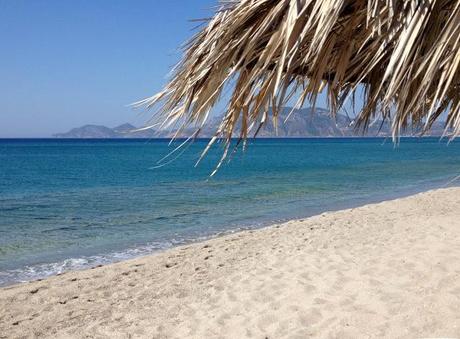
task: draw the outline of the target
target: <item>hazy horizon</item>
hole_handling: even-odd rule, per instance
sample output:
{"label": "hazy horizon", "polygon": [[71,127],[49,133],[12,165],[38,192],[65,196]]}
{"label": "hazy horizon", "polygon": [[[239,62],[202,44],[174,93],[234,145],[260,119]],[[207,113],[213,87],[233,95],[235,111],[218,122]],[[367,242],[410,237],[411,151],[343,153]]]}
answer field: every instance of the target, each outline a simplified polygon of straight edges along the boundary
{"label": "hazy horizon", "polygon": [[141,112],[132,110],[128,105],[153,94],[161,89],[169,72],[180,56],[179,46],[193,34],[193,28],[198,25],[190,19],[209,17],[216,0],[154,2],[143,0],[133,3],[122,1],[95,1],[80,3],[77,7],[73,3],[54,0],[43,2],[19,0],[0,2],[0,37],[4,47],[0,64],[1,118],[0,137],[47,137],[71,128],[86,124],[117,125],[128,122],[138,125],[147,119],[146,115],[140,117]]}
{"label": "hazy horizon", "polygon": [[[0,38],[6,47],[0,62],[0,86],[2,106],[1,111],[0,138],[46,137],[88,124],[114,127],[127,122],[140,127],[149,119],[149,113],[144,114],[142,110],[133,110],[129,104],[154,94],[162,88],[172,68],[181,56],[180,46],[193,35],[199,24],[190,20],[209,17],[218,0],[180,1],[155,2],[144,0],[138,1],[135,6],[131,3],[119,0],[107,2],[101,0],[83,3],[75,7],[72,3],[53,0],[41,3],[28,0],[19,0],[12,2],[0,2]],[[325,98],[321,97],[318,104],[325,107]],[[218,105],[217,111],[224,106]]]}

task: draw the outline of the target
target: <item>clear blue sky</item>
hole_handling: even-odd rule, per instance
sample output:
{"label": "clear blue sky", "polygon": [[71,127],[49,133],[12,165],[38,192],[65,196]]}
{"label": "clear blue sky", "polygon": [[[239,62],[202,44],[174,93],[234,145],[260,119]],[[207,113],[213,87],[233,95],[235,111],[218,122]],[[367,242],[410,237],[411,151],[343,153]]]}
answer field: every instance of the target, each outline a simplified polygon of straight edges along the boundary
{"label": "clear blue sky", "polygon": [[88,123],[106,125],[112,127],[129,121],[140,126],[148,116],[142,116],[125,105],[150,95],[159,90],[165,82],[167,74],[180,56],[179,46],[192,35],[196,23],[189,20],[207,17],[212,13],[216,0],[0,0],[0,137],[23,137],[46,136]]}

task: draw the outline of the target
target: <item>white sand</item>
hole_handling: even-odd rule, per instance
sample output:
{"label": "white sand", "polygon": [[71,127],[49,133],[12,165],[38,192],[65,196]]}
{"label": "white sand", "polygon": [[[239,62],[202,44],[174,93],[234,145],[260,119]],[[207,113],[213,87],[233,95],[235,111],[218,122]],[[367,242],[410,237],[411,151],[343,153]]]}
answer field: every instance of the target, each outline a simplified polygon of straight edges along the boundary
{"label": "white sand", "polygon": [[300,338],[314,337],[337,338],[460,337],[460,188],[451,188],[423,193],[410,197],[317,216],[255,231],[248,231],[166,251],[159,254],[85,271],[73,272],[40,281],[0,289],[0,338],[28,337],[89,338]]}

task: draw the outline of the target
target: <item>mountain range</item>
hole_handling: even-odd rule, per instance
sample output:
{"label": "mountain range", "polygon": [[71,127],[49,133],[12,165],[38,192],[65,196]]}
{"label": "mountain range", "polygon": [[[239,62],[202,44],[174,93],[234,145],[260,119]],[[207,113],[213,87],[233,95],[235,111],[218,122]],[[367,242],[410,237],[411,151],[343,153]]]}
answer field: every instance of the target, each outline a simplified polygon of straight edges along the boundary
{"label": "mountain range", "polygon": [[[363,134],[354,128],[352,120],[343,114],[337,114],[335,119],[331,118],[329,111],[325,109],[319,108],[315,109],[307,108],[296,110],[288,117],[291,108],[285,108],[280,114],[278,120],[278,130],[276,131],[271,118],[259,132],[258,137],[341,137],[362,136]],[[100,125],[86,125],[72,129],[68,132],[55,134],[54,137],[61,138],[169,138],[176,134],[176,130],[172,129],[166,130],[155,130],[151,129],[143,130],[139,130],[136,126],[126,123],[119,126],[112,128]],[[389,122],[384,122],[378,121],[369,127],[365,135],[370,137],[391,135]],[[202,130],[199,136],[205,138],[212,137],[217,129],[220,119],[219,117],[212,117]],[[437,136],[442,135],[444,128],[444,124],[438,121],[426,135]],[[178,135],[180,137],[188,137],[194,132],[194,128],[187,128]],[[406,131],[403,135],[416,135],[418,131]],[[239,136],[238,128],[233,136]]]}

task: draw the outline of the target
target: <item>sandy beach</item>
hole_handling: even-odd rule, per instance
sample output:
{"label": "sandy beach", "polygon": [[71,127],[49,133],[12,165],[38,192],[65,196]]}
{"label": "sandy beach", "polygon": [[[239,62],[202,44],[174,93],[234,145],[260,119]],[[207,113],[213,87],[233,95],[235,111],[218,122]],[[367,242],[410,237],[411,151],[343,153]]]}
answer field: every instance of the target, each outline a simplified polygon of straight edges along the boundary
{"label": "sandy beach", "polygon": [[292,221],[258,230],[241,232],[169,250],[158,254],[83,271],[71,272],[40,281],[25,283],[0,289],[0,338],[50,337],[57,338],[318,338],[373,338],[460,337],[460,187],[427,192],[404,198]]}

